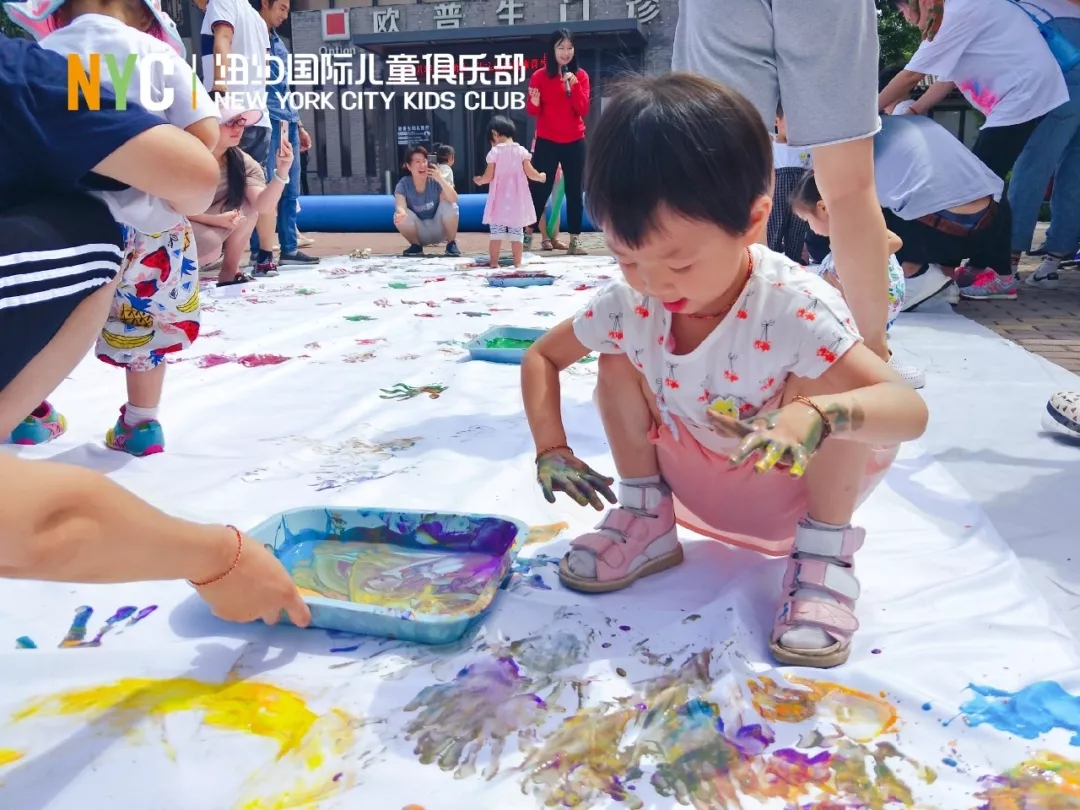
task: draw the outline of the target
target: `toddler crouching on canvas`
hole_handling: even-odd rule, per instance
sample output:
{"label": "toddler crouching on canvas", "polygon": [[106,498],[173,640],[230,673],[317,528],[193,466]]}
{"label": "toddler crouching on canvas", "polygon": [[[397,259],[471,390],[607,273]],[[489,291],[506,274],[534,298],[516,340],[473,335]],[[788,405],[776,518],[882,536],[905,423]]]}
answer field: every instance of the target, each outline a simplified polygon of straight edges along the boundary
{"label": "toddler crouching on canvas", "polygon": [[928,414],[923,400],[862,342],[841,293],[815,274],[758,244],[770,214],[771,140],[755,108],[739,93],[700,77],[677,73],[633,80],[612,96],[593,136],[585,177],[591,217],[601,225],[624,276],[605,287],[577,315],[553,328],[527,350],[521,371],[524,405],[537,450],[537,480],[550,502],[558,490],[600,511],[600,495],[616,504],[612,480],[588,467],[569,449],[560,413],[559,373],[592,351],[601,352],[595,398],[619,476],[619,507],[608,511],[596,530],[577,538],[559,566],[560,579],[569,588],[592,592],[614,591],[683,561],[677,524],[711,537],[790,558],[769,645],[780,663],[829,668],[846,661],[856,627],[855,606],[860,591],[852,561],[866,533],[849,523],[856,505],[873,489],[895,457],[897,444],[923,434]]}

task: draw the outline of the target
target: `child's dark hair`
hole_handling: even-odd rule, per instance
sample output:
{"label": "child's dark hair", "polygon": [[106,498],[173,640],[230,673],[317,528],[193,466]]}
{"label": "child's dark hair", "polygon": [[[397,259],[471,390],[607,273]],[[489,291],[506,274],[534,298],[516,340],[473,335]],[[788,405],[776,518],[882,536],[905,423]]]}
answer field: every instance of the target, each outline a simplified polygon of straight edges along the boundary
{"label": "child's dark hair", "polygon": [[[568,29],[561,28],[554,31],[549,39],[545,52],[545,67],[548,76],[554,78],[561,72],[556,57],[556,48],[562,41],[569,41],[573,46],[573,36]],[[579,67],[575,48],[574,56],[567,65],[567,72],[576,74]]]}
{"label": "child's dark hair", "polygon": [[500,115],[496,115],[489,121],[488,126],[489,137],[494,134],[516,140],[516,127],[514,123],[510,118]]}
{"label": "child's dark hair", "polygon": [[771,139],[756,108],[743,95],[717,82],[688,73],[675,72],[656,76],[639,76],[622,82],[612,94],[590,139],[585,176],[586,201],[592,220],[629,247],[639,247],[655,226],[661,207],[692,220],[712,223],[732,234],[744,234],[750,225],[750,210],[757,199],[769,193],[773,178]]}
{"label": "child's dark hair", "polygon": [[815,173],[811,170],[805,173],[795,186],[790,196],[789,200],[793,208],[799,208],[812,211],[822,199],[816,180]]}
{"label": "child's dark hair", "polygon": [[433,153],[438,164],[444,164],[455,155],[455,151],[453,147],[447,144],[435,143],[433,146]]}
{"label": "child's dark hair", "polygon": [[401,167],[402,171],[408,172],[411,161],[416,154],[420,154],[427,158],[429,154],[428,150],[423,146],[418,144],[410,146],[406,149],[403,158],[403,162]]}

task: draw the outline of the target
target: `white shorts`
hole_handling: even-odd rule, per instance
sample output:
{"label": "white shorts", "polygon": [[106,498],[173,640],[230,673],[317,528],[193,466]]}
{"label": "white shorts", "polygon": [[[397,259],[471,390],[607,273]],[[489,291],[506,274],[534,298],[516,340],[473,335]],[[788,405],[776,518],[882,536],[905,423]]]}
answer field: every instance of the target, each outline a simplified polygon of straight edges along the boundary
{"label": "white shorts", "polygon": [[489,226],[492,241],[500,241],[504,239],[510,242],[523,242],[524,238],[524,227],[512,227],[494,224]]}

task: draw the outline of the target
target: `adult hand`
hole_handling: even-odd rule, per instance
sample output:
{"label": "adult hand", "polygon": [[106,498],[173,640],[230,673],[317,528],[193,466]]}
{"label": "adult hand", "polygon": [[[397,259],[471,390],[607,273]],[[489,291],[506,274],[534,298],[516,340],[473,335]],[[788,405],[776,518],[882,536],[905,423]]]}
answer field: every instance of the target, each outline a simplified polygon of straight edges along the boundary
{"label": "adult hand", "polygon": [[400,225],[404,223],[407,219],[407,212],[404,210],[396,209],[394,214],[393,221],[395,225]]}
{"label": "adult hand", "polygon": [[232,229],[236,227],[240,222],[246,218],[240,209],[221,213],[217,218],[221,227]]}
{"label": "adult hand", "polygon": [[428,163],[427,174],[428,178],[433,180],[441,186],[446,187],[446,180],[436,166]]}
{"label": "adult hand", "polygon": [[299,143],[301,153],[306,152],[310,149],[312,144],[310,135],[302,126],[299,130]]}
{"label": "adult hand", "polygon": [[291,144],[287,141],[282,141],[275,158],[275,167],[277,174],[283,177],[287,177],[290,168],[293,162],[294,156]]}
{"label": "adult hand", "polygon": [[283,610],[295,626],[306,627],[311,621],[310,611],[282,564],[260,543],[252,538],[243,535],[241,552],[235,568],[220,580],[195,589],[207,603],[215,616],[228,621],[247,622],[261,619],[268,624],[277,624]]}
{"label": "adult hand", "polygon": [[[482,176],[478,175],[479,176],[474,176],[473,181],[477,186],[481,186],[486,185],[487,181]],[[1080,2],[1080,0],[1077,1]]]}
{"label": "adult hand", "polygon": [[602,494],[612,505],[617,503],[616,497],[610,488],[614,482],[613,478],[601,475],[575,456],[568,448],[556,448],[540,455],[537,459],[537,480],[540,485],[546,500],[550,503],[555,503],[555,492],[564,492],[580,505],[590,505],[599,512],[604,508],[597,494]]}
{"label": "adult hand", "polygon": [[[530,101],[533,105],[539,107],[541,102],[540,93],[539,89],[532,87],[530,87],[528,92]],[[1080,3],[1080,0],[1076,1]]]}
{"label": "adult hand", "polygon": [[804,404],[793,402],[780,409],[741,420],[712,410],[706,412],[712,428],[720,435],[741,440],[738,449],[728,458],[733,466],[741,466],[756,457],[754,468],[759,473],[764,473],[778,466],[788,467],[791,477],[801,477],[814,453],[819,449],[825,429],[821,416],[813,409]]}
{"label": "adult hand", "polygon": [[565,74],[564,78],[567,84],[571,88],[578,83],[578,79],[575,73],[569,72]]}
{"label": "adult hand", "polygon": [[942,23],[944,12],[944,0],[911,0],[917,4],[918,20],[916,24],[922,33],[922,39],[929,41],[933,40]]}

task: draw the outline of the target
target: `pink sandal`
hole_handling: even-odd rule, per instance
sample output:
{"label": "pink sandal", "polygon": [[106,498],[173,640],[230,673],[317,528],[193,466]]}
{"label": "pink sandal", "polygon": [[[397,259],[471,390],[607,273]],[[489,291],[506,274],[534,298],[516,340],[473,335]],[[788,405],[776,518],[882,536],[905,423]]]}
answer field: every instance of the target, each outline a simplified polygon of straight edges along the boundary
{"label": "pink sandal", "polygon": [[593,532],[581,536],[571,542],[571,549],[559,563],[559,578],[567,588],[590,593],[603,593],[623,589],[640,578],[674,567],[683,561],[683,550],[677,536],[672,495],[666,484],[619,484],[619,507],[609,510]]}
{"label": "pink sandal", "polygon": [[[853,572],[853,555],[862,547],[865,537],[865,529],[850,527],[840,530],[819,529],[800,524],[797,530],[793,549],[783,581],[783,597],[771,635],[770,650],[778,662],[788,665],[827,668],[843,664],[849,657],[851,640],[859,625],[853,609],[860,594],[860,585]],[[834,640],[832,644],[820,649],[796,649],[780,645],[780,638],[793,628],[811,626],[820,628]],[[818,591],[826,600],[794,596],[799,590]]]}

